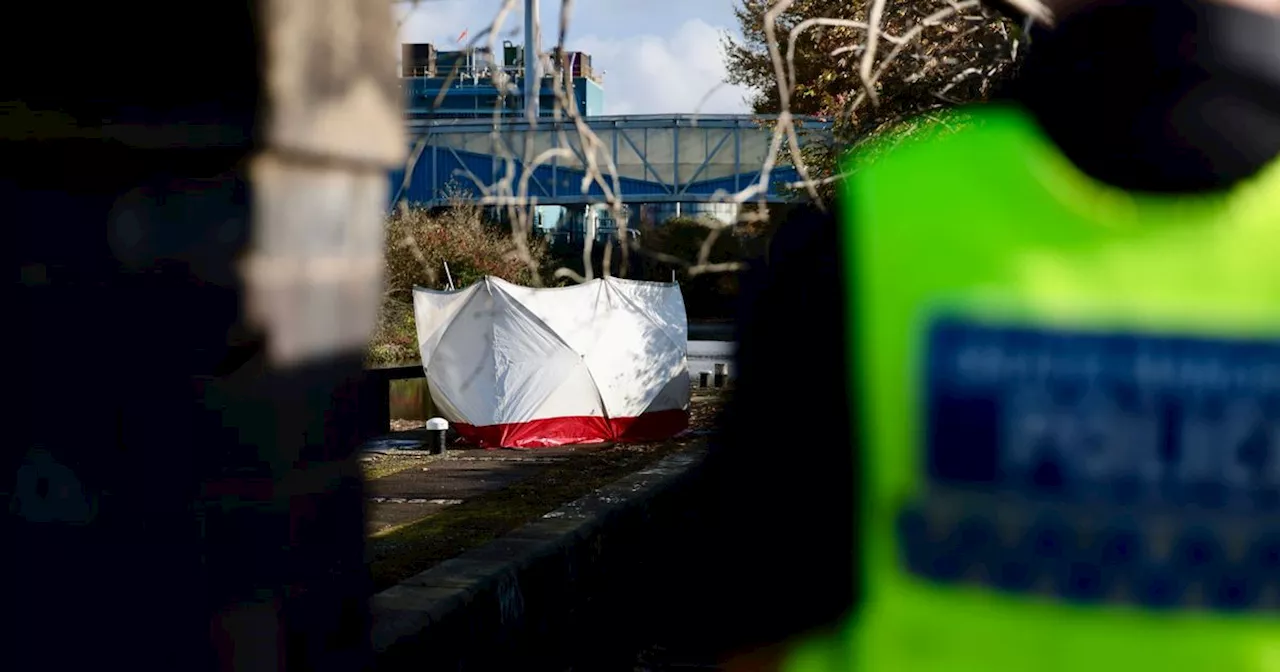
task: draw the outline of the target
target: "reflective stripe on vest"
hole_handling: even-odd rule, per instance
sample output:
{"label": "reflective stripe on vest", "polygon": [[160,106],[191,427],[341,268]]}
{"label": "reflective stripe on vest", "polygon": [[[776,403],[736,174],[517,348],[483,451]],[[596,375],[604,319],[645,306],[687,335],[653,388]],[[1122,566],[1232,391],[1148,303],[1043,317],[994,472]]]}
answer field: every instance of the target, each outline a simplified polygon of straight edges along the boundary
{"label": "reflective stripe on vest", "polygon": [[1063,158],[1025,113],[1009,108],[981,110],[969,128],[900,147],[854,169],[844,184],[844,227],[854,388],[861,420],[863,603],[842,637],[801,645],[785,668],[795,672],[1203,671],[1280,672],[1280,207],[1280,162],[1225,196],[1132,195],[1093,181]]}

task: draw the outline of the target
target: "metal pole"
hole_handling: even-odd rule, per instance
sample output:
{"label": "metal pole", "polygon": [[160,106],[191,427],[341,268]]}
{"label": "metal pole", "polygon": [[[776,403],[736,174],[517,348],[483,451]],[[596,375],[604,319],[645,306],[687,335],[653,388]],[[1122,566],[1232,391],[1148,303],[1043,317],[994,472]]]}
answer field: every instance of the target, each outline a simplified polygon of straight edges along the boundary
{"label": "metal pole", "polygon": [[526,0],[525,5],[524,84],[524,90],[526,114],[531,123],[536,123],[539,111],[540,78],[537,73],[539,46],[538,15],[539,5],[538,0]]}

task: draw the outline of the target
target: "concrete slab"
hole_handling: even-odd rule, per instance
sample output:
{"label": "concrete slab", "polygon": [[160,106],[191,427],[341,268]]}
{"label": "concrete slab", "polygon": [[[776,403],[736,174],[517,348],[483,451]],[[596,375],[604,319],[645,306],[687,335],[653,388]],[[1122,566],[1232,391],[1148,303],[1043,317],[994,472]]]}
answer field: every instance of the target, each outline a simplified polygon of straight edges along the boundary
{"label": "concrete slab", "polygon": [[422,467],[413,467],[369,482],[367,490],[370,498],[380,497],[384,498],[433,500],[440,499],[457,499],[466,500],[480,494],[502,488],[529,476],[546,465],[533,462],[503,462],[463,461],[447,458],[432,462]]}
{"label": "concrete slab", "polygon": [[[549,635],[573,639],[558,627],[574,631],[586,624],[576,619],[598,618],[589,595],[602,591],[605,581],[618,581],[636,561],[632,548],[617,540],[655,532],[639,527],[664,525],[644,517],[611,515],[619,509],[644,509],[669,517],[684,508],[676,485],[705,455],[705,449],[696,449],[663,458],[659,463],[602,488],[508,534],[422,572],[374,596],[374,647],[386,669],[405,669],[410,660],[416,669],[457,669],[474,664],[477,669],[515,669],[515,661],[529,662],[528,652],[555,653]],[[709,661],[687,653],[650,646],[634,656],[642,663],[658,662],[663,668],[692,665],[694,669],[715,669]],[[414,641],[432,641],[433,646],[412,647]],[[454,642],[453,648],[444,647],[441,642]],[[594,665],[582,669],[606,669]]]}
{"label": "concrete slab", "polygon": [[432,500],[424,503],[412,503],[372,502],[369,507],[367,529],[369,535],[377,534],[386,530],[408,524],[435,514],[461,500]]}

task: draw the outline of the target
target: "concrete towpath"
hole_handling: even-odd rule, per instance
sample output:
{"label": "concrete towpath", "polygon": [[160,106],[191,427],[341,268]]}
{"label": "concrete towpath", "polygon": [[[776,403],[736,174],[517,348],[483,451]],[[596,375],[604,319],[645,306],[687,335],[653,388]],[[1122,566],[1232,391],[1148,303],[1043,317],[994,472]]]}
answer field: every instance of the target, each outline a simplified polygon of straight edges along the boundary
{"label": "concrete towpath", "polygon": [[[549,465],[564,462],[571,457],[601,450],[589,448],[555,448],[530,451],[488,450],[469,448],[452,448],[442,456],[430,456],[425,451],[401,448],[366,456],[368,462],[398,462],[395,472],[368,481],[367,492],[369,505],[368,532],[375,536],[427,517],[444,509],[473,499],[483,494],[507,487],[536,473]],[[413,440],[417,433],[405,432],[396,436],[400,441]]]}
{"label": "concrete towpath", "polygon": [[696,390],[691,405],[690,431],[671,440],[647,444],[597,445],[525,450],[487,450],[454,445],[443,455],[431,455],[422,449],[426,435],[420,428],[396,432],[365,445],[362,458],[366,475],[367,523],[371,568],[376,588],[390,586],[469,549],[485,544],[544,514],[675,453],[703,446],[726,393],[720,389]]}

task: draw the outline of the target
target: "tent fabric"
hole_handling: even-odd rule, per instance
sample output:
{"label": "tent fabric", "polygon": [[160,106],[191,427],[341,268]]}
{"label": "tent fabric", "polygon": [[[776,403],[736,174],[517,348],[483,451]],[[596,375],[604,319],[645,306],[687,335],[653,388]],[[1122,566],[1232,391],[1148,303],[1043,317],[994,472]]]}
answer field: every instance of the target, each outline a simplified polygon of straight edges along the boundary
{"label": "tent fabric", "polygon": [[659,440],[688,428],[690,392],[687,358],[688,321],[679,285],[607,277],[563,288],[531,288],[490,277],[461,290],[443,291],[415,288],[413,293],[418,342],[431,396],[442,416],[453,423],[463,438],[487,447],[533,448],[587,443]]}

